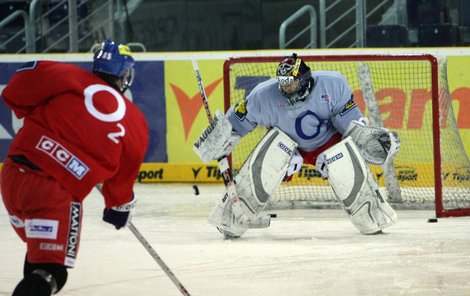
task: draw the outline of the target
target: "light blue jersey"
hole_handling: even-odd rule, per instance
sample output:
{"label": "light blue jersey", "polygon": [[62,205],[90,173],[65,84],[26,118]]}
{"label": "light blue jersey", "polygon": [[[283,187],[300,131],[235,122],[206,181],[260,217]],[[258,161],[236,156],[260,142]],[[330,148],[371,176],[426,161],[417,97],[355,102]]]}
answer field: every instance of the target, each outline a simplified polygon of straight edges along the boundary
{"label": "light blue jersey", "polygon": [[243,136],[253,130],[256,126],[277,127],[283,131],[298,143],[300,149],[309,152],[318,148],[324,144],[336,133],[343,134],[352,120],[357,120],[363,116],[353,101],[353,95],[345,77],[338,72],[328,71],[313,71],[314,86],[310,93],[304,101],[289,105],[286,99],[278,89],[278,84],[275,78],[268,80],[257,85],[247,97],[245,101],[240,102],[230,108],[226,115],[233,126],[234,131]]}

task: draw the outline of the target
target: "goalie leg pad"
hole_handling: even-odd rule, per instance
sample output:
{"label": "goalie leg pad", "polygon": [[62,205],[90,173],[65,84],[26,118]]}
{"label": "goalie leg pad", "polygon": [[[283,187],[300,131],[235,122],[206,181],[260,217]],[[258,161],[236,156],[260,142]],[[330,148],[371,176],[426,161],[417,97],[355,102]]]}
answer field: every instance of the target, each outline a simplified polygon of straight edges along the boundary
{"label": "goalie leg pad", "polygon": [[274,128],[261,140],[242,166],[239,172],[235,178],[236,186],[242,204],[247,208],[250,218],[254,217],[265,208],[268,200],[276,191],[285,175],[287,169],[294,154],[297,144],[288,136],[279,129]]}
{"label": "goalie leg pad", "polygon": [[232,202],[226,193],[208,217],[208,222],[223,230],[231,233],[240,237],[248,228],[259,228],[268,227],[270,218],[261,216],[260,214],[267,204],[268,200],[275,192],[282,181],[297,145],[293,140],[279,129],[275,128],[266,134],[249,156],[245,161],[234,179],[240,203],[247,220],[245,221],[237,221],[233,215]]}
{"label": "goalie leg pad", "polygon": [[397,216],[395,212],[384,198],[380,194],[378,185],[375,180],[369,168],[366,164],[356,146],[349,136],[346,139],[323,152],[326,166],[328,171],[328,179],[341,205],[348,214],[350,219],[356,228],[363,234],[372,234],[381,230],[393,224],[397,221]]}

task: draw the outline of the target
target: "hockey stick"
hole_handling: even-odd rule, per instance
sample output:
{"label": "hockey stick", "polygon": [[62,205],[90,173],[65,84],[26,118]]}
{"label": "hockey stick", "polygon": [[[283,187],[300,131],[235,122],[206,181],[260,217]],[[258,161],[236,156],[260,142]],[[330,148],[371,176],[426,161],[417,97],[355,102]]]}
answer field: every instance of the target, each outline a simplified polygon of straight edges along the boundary
{"label": "hockey stick", "polygon": [[[175,285],[182,294],[186,296],[191,296],[184,286],[182,284],[163,260],[144,237],[131,221],[129,221],[127,226],[152,257]],[[102,185],[97,185],[96,187],[101,194],[102,192]]]}
{"label": "hockey stick", "polygon": [[162,269],[175,285],[178,289],[183,295],[190,296],[189,292],[187,290],[177,278],[171,270],[150,244],[143,236],[134,225],[130,220],[128,226],[131,231],[135,236],[141,243]]}
{"label": "hockey stick", "polygon": [[[224,182],[227,192],[228,196],[232,201],[232,210],[234,215],[238,218],[240,218],[244,215],[241,207],[233,178],[231,169],[229,165],[227,157],[224,156],[217,160]],[[197,61],[193,59],[192,63],[202,100],[208,120],[211,125],[213,118],[209,106],[207,97],[200,73]]]}

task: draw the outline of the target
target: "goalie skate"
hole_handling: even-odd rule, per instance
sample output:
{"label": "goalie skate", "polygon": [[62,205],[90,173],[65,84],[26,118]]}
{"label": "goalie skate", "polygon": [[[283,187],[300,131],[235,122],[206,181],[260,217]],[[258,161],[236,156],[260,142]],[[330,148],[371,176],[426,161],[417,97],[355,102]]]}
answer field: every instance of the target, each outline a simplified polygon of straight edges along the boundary
{"label": "goalie skate", "polygon": [[225,239],[236,239],[245,233],[247,229],[255,229],[266,228],[270,226],[271,216],[269,215],[262,216],[251,219],[244,215],[243,217],[238,219],[232,212],[232,201],[229,199],[227,194],[225,194],[221,201],[213,210],[210,214],[208,218],[208,223],[215,226],[220,232],[224,235]]}

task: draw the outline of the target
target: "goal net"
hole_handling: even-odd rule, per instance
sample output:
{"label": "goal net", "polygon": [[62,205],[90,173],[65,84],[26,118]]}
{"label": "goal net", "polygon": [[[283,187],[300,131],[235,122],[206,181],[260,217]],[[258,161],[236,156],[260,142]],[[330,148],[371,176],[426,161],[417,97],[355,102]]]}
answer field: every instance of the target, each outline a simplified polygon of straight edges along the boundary
{"label": "goal net", "polygon": [[[375,126],[383,126],[398,133],[401,139],[401,149],[392,163],[383,168],[379,166],[370,166],[376,179],[392,205],[397,208],[435,209],[437,217],[470,215],[470,163],[459,134],[448,89],[445,58],[438,59],[431,55],[350,55],[348,56],[301,56],[312,70],[327,70],[338,71],[346,77],[353,92],[356,104]],[[295,175],[292,181],[284,183],[275,195],[270,201],[271,208],[314,208],[337,207],[336,197],[326,180],[322,179],[313,166],[304,165],[299,173]],[[245,57],[228,59],[224,65],[224,90],[226,111],[231,105],[244,99],[259,82],[275,77],[276,69],[282,57],[275,57]],[[231,158],[232,169],[236,172],[261,138],[266,132],[265,127],[259,127],[242,139],[232,153]]]}

